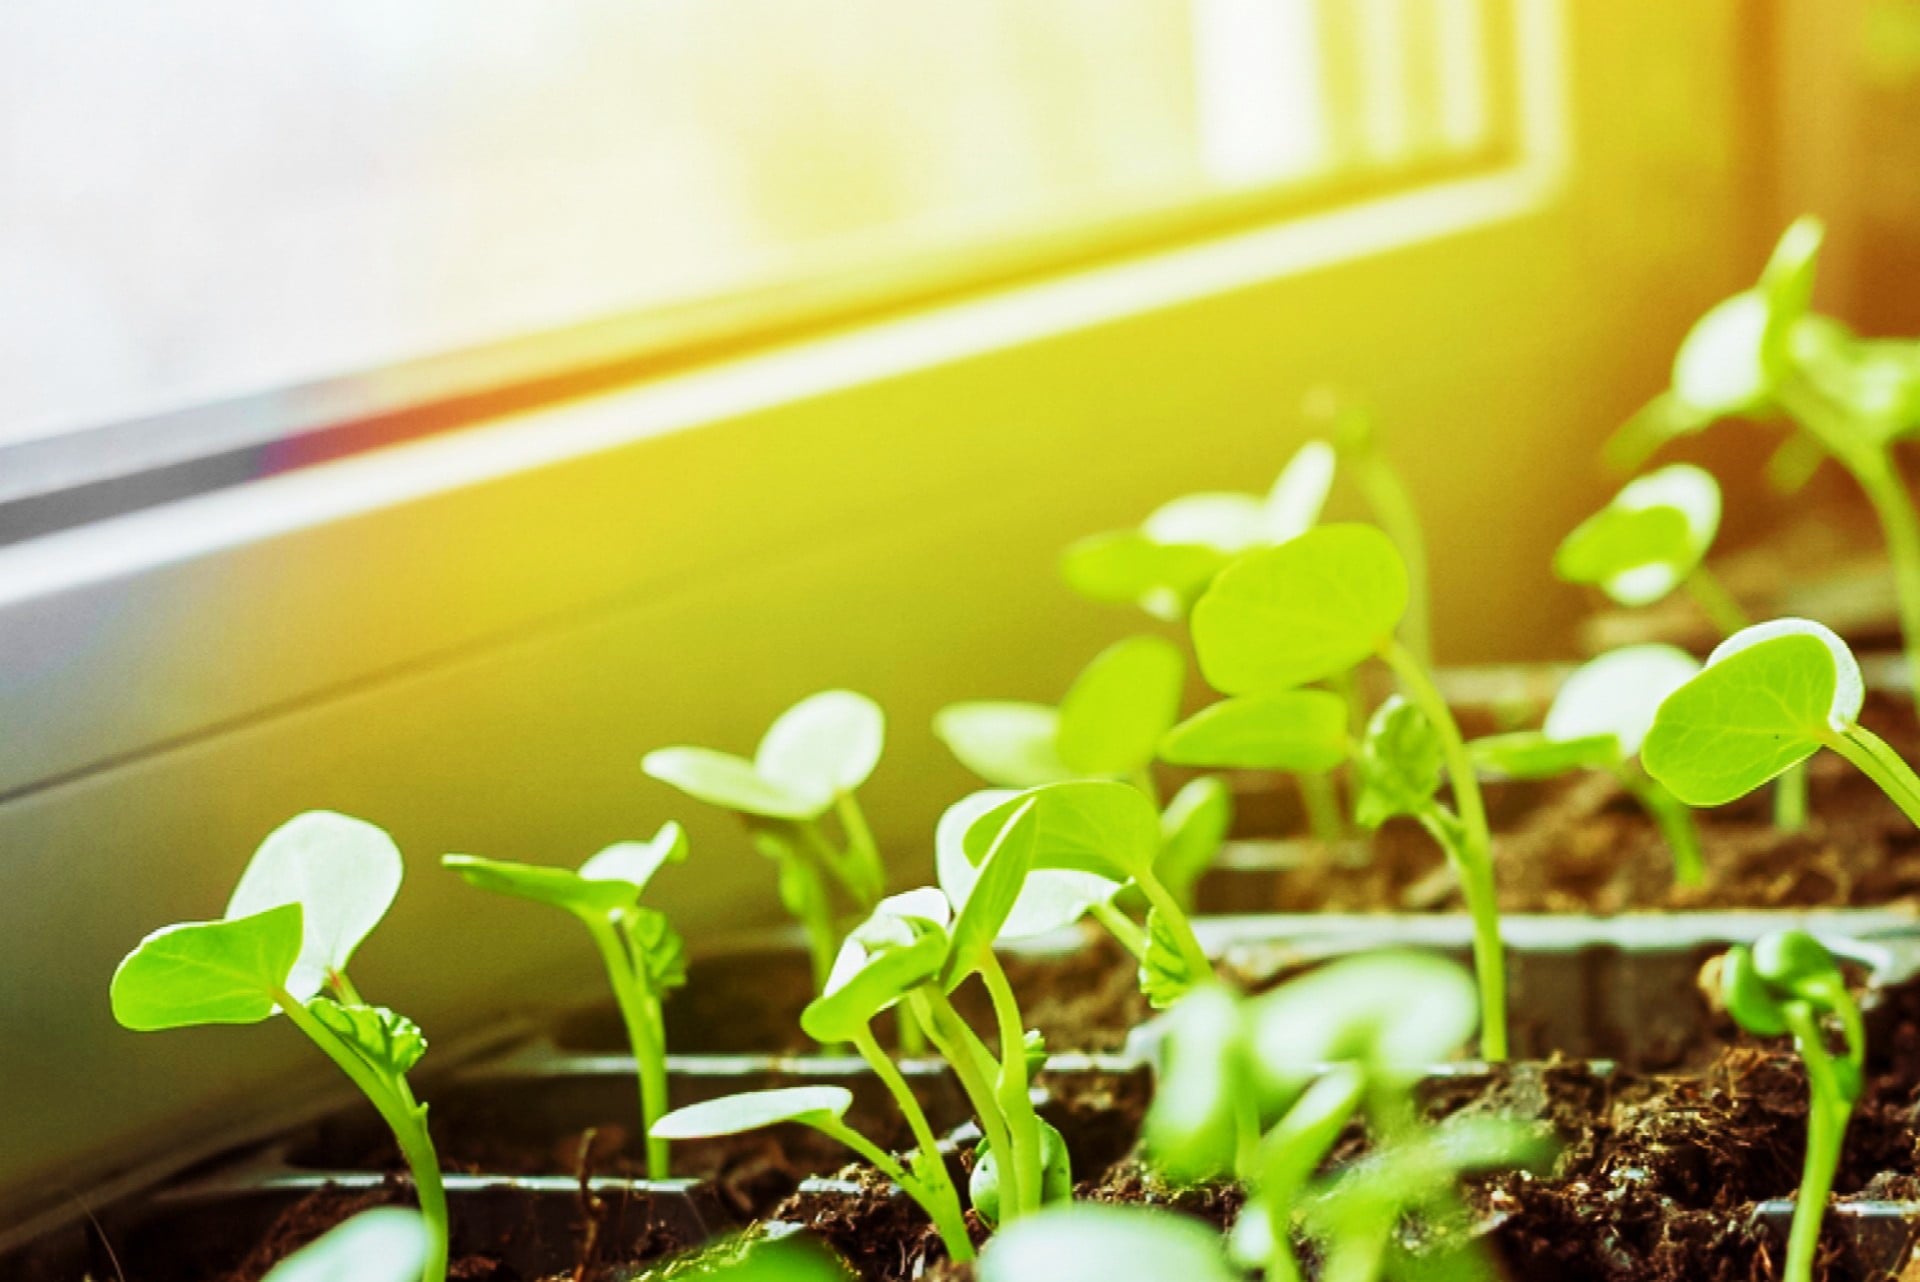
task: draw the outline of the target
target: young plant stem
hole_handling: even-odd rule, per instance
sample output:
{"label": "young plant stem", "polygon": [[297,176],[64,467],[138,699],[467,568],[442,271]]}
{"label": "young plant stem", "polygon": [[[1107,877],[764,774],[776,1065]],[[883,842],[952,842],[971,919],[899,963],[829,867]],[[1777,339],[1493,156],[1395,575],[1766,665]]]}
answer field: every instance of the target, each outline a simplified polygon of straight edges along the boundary
{"label": "young plant stem", "polygon": [[[964,1228],[958,1192],[948,1175],[930,1124],[908,1084],[868,1028],[857,1032],[853,1041],[856,1049],[893,1096],[913,1135],[922,1157],[914,1164],[918,1179],[908,1180],[896,1164],[880,1160],[874,1163],[910,1193],[919,1188],[923,1195],[918,1197],[955,1259],[972,1259],[971,1241]],[[873,1161],[877,1148],[848,1129],[861,1143],[849,1145]]]}
{"label": "young plant stem", "polygon": [[1458,840],[1441,843],[1453,858],[1473,922],[1475,964],[1482,1005],[1482,1056],[1490,1062],[1504,1061],[1508,1054],[1505,968],[1493,874],[1490,830],[1474,767],[1450,708],[1422,666],[1404,646],[1388,638],[1379,653],[1394,672],[1410,701],[1426,716],[1440,740],[1451,786],[1460,814],[1457,824],[1429,824],[1429,831],[1458,829]]}
{"label": "young plant stem", "polygon": [[1827,744],[1873,780],[1916,826],[1920,826],[1920,777],[1879,737],[1858,724],[1852,724],[1843,732],[1828,735]]}
{"label": "young plant stem", "polygon": [[1620,765],[1617,774],[1625,790],[1629,792],[1653,820],[1669,847],[1673,858],[1675,881],[1682,885],[1697,886],[1705,880],[1705,862],[1698,831],[1688,808],[1671,793],[1631,761]]}
{"label": "young plant stem", "polygon": [[1149,942],[1145,930],[1109,900],[1092,905],[1088,913],[1110,933],[1137,962],[1145,961]]}
{"label": "young plant stem", "polygon": [[885,870],[872,831],[853,793],[845,792],[836,795],[835,808],[848,844],[848,859],[853,875],[860,884],[860,909],[868,912],[883,895],[885,886]]}
{"label": "young plant stem", "polygon": [[1019,1186],[1026,1200],[1020,1208],[1022,1213],[1038,1210],[1043,1200],[1043,1164],[1039,1122],[1030,1098],[1025,1051],[1025,1031],[1013,990],[998,959],[988,950],[985,954],[979,972],[989,994],[996,1018],[1000,1054],[999,1075],[996,1087],[1014,1147],[1012,1158],[1018,1168]]}
{"label": "young plant stem", "polygon": [[1407,570],[1408,591],[1407,606],[1400,625],[1400,637],[1407,648],[1424,667],[1432,663],[1432,655],[1427,554],[1421,524],[1403,480],[1372,443],[1352,452],[1355,480],[1370,511],[1399,552]]}
{"label": "young plant stem", "polygon": [[425,1121],[425,1108],[414,1099],[403,1077],[390,1078],[378,1072],[283,989],[274,998],[288,1018],[344,1072],[369,1100],[390,1129],[413,1178],[422,1216],[429,1231],[428,1255],[422,1275],[423,1282],[444,1282],[448,1265],[449,1217],[440,1167]]}
{"label": "young plant stem", "polygon": [[998,1067],[972,1037],[971,1030],[936,988],[924,986],[911,994],[930,1038],[953,1069],[975,1111],[984,1137],[998,1158],[1002,1192],[1000,1200],[1003,1219],[1023,1205],[1017,1153],[992,1082]]}
{"label": "young plant stem", "polygon": [[1809,813],[1809,774],[1807,764],[1803,762],[1782,773],[1775,783],[1773,797],[1773,816],[1775,827],[1784,833],[1798,832],[1806,826]]}
{"label": "young plant stem", "polygon": [[[859,1154],[902,1188],[925,1210],[946,1247],[950,1257],[956,1261],[971,1261],[975,1254],[956,1190],[948,1179],[944,1184],[934,1184],[911,1175],[893,1158],[864,1136],[835,1118],[811,1119],[808,1124]],[[929,1165],[943,1166],[936,1151],[928,1161]]]}
{"label": "young plant stem", "polygon": [[869,912],[880,896],[881,885],[875,882],[872,872],[851,852],[837,849],[827,837],[818,820],[802,820],[794,824],[819,867],[843,888],[849,900],[861,915]]}
{"label": "young plant stem", "polygon": [[651,1135],[653,1122],[666,1113],[668,1103],[663,1023],[657,996],[650,990],[621,930],[610,920],[587,920],[588,929],[603,958],[635,1060],[638,1080],[641,1133],[647,1136],[645,1157],[648,1179],[659,1180],[669,1178],[669,1142]]}
{"label": "young plant stem", "polygon": [[1336,785],[1330,773],[1316,771],[1300,771],[1295,776],[1312,835],[1330,860],[1349,837]]}
{"label": "young plant stem", "polygon": [[1735,598],[1715,575],[1703,564],[1696,567],[1684,580],[1684,585],[1716,631],[1727,637],[1751,625],[1751,619]]}
{"label": "young plant stem", "polygon": [[1807,1069],[1810,1095],[1805,1160],[1790,1230],[1783,1282],[1811,1282],[1819,1236],[1853,1103],[1852,1092],[1843,1086],[1825,1042],[1816,1011],[1805,1001],[1789,1001],[1781,1009]]}

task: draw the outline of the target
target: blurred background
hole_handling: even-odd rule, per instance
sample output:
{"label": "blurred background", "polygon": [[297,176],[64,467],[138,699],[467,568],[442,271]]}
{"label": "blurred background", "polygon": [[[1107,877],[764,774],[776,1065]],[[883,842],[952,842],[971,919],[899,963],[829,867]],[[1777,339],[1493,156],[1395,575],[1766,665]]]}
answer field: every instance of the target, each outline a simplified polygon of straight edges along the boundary
{"label": "blurred background", "polygon": [[[1425,521],[1434,564],[1438,655],[1456,665],[1571,657],[1591,601],[1551,578],[1550,548],[1614,488],[1600,444],[1666,382],[1674,347],[1701,311],[1753,279],[1780,228],[1802,211],[1826,220],[1818,305],[1870,334],[1920,331],[1920,0],[837,0],[604,0],[266,6],[234,0],[157,0],[129,9],[15,0],[0,8],[0,965],[0,1191],[78,1188],[309,1060],[285,1029],[134,1037],[110,1024],[105,983],[120,954],[159,923],[216,915],[254,843],[292,812],[334,807],[388,826],[410,858],[399,908],[365,950],[362,981],[446,1035],[594,990],[594,964],[567,931],[461,888],[431,866],[444,850],[567,863],[675,817],[690,825],[694,860],[662,877],[663,902],[693,938],[772,916],[771,869],[731,826],[641,776],[645,750],[682,741],[744,751],[779,709],[826,685],[865,690],[889,710],[890,745],[868,805],[903,882],[922,878],[933,818],[969,784],[927,732],[933,710],[963,697],[1054,698],[1096,648],[1147,623],[1073,598],[1056,577],[1060,547],[1191,489],[1262,490],[1307,432],[1302,399],[1333,384],[1370,405]],[[1834,476],[1784,498],[1760,479],[1777,434],[1731,424],[1685,446],[1727,485],[1729,544],[1812,525],[1847,555],[1860,500]]]}

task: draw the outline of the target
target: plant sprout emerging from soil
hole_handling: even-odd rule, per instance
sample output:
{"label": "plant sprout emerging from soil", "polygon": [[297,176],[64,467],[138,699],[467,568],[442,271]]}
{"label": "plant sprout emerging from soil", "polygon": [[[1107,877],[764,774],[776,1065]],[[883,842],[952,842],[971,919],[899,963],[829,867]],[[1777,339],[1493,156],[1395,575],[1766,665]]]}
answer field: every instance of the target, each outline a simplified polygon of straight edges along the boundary
{"label": "plant sprout emerging from soil", "polygon": [[1454,719],[1426,667],[1394,636],[1407,603],[1407,576],[1402,560],[1387,536],[1369,525],[1335,524],[1316,528],[1280,547],[1248,553],[1221,573],[1194,609],[1191,624],[1195,648],[1206,680],[1229,698],[1171,731],[1163,749],[1172,759],[1199,762],[1334,762],[1352,750],[1336,700],[1300,686],[1347,674],[1368,658],[1380,658],[1394,671],[1407,701],[1425,718],[1458,811],[1447,846],[1475,924],[1475,954],[1483,1000],[1483,1054],[1492,1061],[1507,1057],[1503,955],[1493,891],[1490,832],[1474,766]]}
{"label": "plant sprout emerging from soil", "polygon": [[1810,311],[1815,269],[1824,229],[1816,219],[1801,217],[1785,231],[1755,286],[1717,304],[1690,331],[1675,357],[1671,387],[1617,437],[1616,454],[1640,454],[1668,437],[1700,429],[1721,418],[1784,415],[1798,430],[1789,448],[1795,456],[1830,457],[1850,473],[1872,504],[1887,540],[1912,687],[1920,691],[1920,522],[1894,456],[1895,443],[1920,429],[1920,345],[1910,340],[1860,339],[1836,321]]}
{"label": "plant sprout emerging from soil", "polygon": [[1672,851],[1677,881],[1692,886],[1704,880],[1704,865],[1698,833],[1686,807],[1635,762],[1662,700],[1701,670],[1699,661],[1673,646],[1647,643],[1614,650],[1583,665],[1565,680],[1548,712],[1542,729],[1484,737],[1468,745],[1476,763],[1487,771],[1510,778],[1548,778],[1579,769],[1611,771],[1654,820]]}
{"label": "plant sprout emerging from soil", "polygon": [[[642,765],[647,774],[703,802],[740,814],[748,823],[758,847],[778,863],[781,900],[801,922],[808,936],[816,992],[828,976],[840,935],[835,926],[831,885],[838,884],[860,916],[870,912],[883,893],[885,877],[880,855],[855,794],[877,765],[884,743],[884,717],[877,704],[856,693],[838,689],[810,696],[780,716],[761,739],[752,760],[702,747],[670,747],[648,753]],[[837,816],[843,841],[831,841],[821,821],[830,810]]]}
{"label": "plant sprout emerging from soil", "polygon": [[987,858],[1016,821],[1030,823],[1034,832],[1030,880],[1034,900],[1059,893],[1062,899],[1054,905],[1063,913],[1073,907],[1073,894],[1090,895],[1102,886],[1137,889],[1148,909],[1144,926],[1118,912],[1094,913],[1139,963],[1141,989],[1156,1007],[1165,1007],[1212,975],[1212,967],[1182,906],[1157,874],[1161,848],[1159,820],[1152,803],[1135,789],[1113,781],[1076,781],[1041,787],[1007,797],[971,818],[960,844],[964,861],[984,871]]}
{"label": "plant sprout emerging from soil", "polygon": [[[925,888],[890,897],[846,939],[824,991],[801,1013],[802,1028],[820,1043],[851,1043],[893,1095],[916,1140],[917,1149],[904,1166],[841,1121],[851,1096],[839,1088],[800,1088],[746,1093],[677,1110],[654,1124],[653,1135],[670,1140],[734,1133],[789,1120],[811,1126],[854,1148],[925,1208],[953,1259],[973,1256],[959,1201],[928,1120],[898,1069],[880,1047],[870,1025],[883,1010],[906,1003],[965,1089],[984,1138],[970,1187],[974,1207],[988,1223],[1013,1220],[1071,1192],[1064,1142],[1033,1110],[1029,1077],[1043,1051],[1025,1029],[1008,980],[991,947],[1015,909],[1038,847],[1037,803],[1024,801],[998,832],[963,900],[954,904],[939,890]],[[988,991],[997,1024],[997,1055],[957,1013],[948,997],[960,984],[977,975]],[[1130,787],[1109,785],[1139,799]]]}
{"label": "plant sprout emerging from soil", "polygon": [[1633,608],[1653,604],[1683,585],[1723,635],[1738,631],[1749,622],[1744,611],[1704,563],[1721,521],[1721,496],[1716,480],[1701,467],[1676,463],[1630,481],[1601,511],[1588,518],[1566,537],[1555,554],[1554,569],[1560,577],[1572,583],[1595,586],[1616,603]]}
{"label": "plant sprout emerging from soil", "polygon": [[1333,446],[1318,440],[1305,443],[1291,458],[1265,496],[1227,492],[1198,493],[1174,499],[1154,511],[1138,528],[1089,536],[1068,547],[1060,565],[1067,584],[1083,596],[1099,602],[1137,605],[1153,616],[1168,621],[1181,621],[1215,576],[1235,557],[1251,549],[1279,545],[1311,528],[1318,519],[1334,479],[1336,456]]}
{"label": "plant sprout emerging from soil", "polygon": [[1881,738],[1857,723],[1865,692],[1857,663],[1843,640],[1822,625],[1802,619],[1781,619],[1749,627],[1720,644],[1697,675],[1673,691],[1661,705],[1640,753],[1647,772],[1691,806],[1718,806],[1743,796],[1826,747],[1840,754],[1875,782],[1910,820],[1920,825],[1920,778]]}
{"label": "plant sprout emerging from soil", "polygon": [[262,1282],[420,1282],[431,1246],[431,1235],[420,1214],[406,1208],[383,1207],[367,1211],[347,1220],[283,1260],[268,1272]]}
{"label": "plant sprout emerging from soil", "polygon": [[[688,845],[679,824],[669,822],[648,842],[620,842],[590,857],[577,871],[450,854],[441,863],[481,889],[547,904],[571,913],[586,926],[603,960],[627,1032],[638,1075],[642,1135],[664,1111],[667,1103],[666,1052],[661,1003],[666,994],[686,981],[684,944],[662,914],[637,903],[652,878],[666,863],[684,860]],[[669,1176],[667,1142],[649,1138],[645,1149],[648,1177],[661,1180]]]}
{"label": "plant sprout emerging from soil", "polygon": [[1148,1207],[1079,1202],[1050,1208],[999,1233],[982,1252],[977,1274],[980,1282],[1172,1282],[1239,1282],[1239,1274],[1227,1263],[1218,1233],[1191,1217]]}
{"label": "plant sprout emerging from soil", "polygon": [[439,1166],[426,1125],[426,1107],[415,1100],[406,1077],[428,1045],[416,1025],[389,1009],[364,1003],[346,974],[354,950],[385,914],[400,887],[401,854],[386,833],[368,823],[329,812],[309,812],[270,833],[244,871],[221,921],[180,923],[151,933],[124,959],[111,980],[111,1005],[117,1021],[136,1032],[216,1024],[251,1024],[283,1013],[361,1089],[391,1129],[412,1174],[429,1235],[425,1282],[443,1282],[447,1263],[447,1211]]}
{"label": "plant sprout emerging from soil", "polygon": [[[1471,1036],[1478,1016],[1474,983],[1457,965],[1426,953],[1382,952],[1338,960],[1261,997],[1241,999],[1220,988],[1199,989],[1172,1011],[1159,1087],[1147,1119],[1147,1148],[1170,1173],[1181,1178],[1238,1177],[1249,1198],[1231,1238],[1232,1253],[1247,1268],[1262,1267],[1269,1282],[1292,1282],[1301,1276],[1292,1248],[1296,1230],[1314,1242],[1323,1262],[1322,1278],[1356,1282],[1383,1276],[1433,1276],[1434,1257],[1410,1255],[1393,1236],[1407,1215],[1443,1219],[1460,1173],[1530,1161],[1538,1154],[1533,1133],[1508,1123],[1466,1120],[1426,1129],[1417,1123],[1410,1087],[1432,1065],[1449,1057]],[[1335,1143],[1353,1121],[1364,1121],[1373,1146],[1368,1156],[1331,1175],[1319,1174]],[[1477,1252],[1463,1243],[1437,1247],[1455,1277],[1485,1274]]]}
{"label": "plant sprout emerging from soil", "polygon": [[[1749,1032],[1770,1037],[1790,1034],[1807,1070],[1810,1098],[1805,1163],[1791,1226],[1784,1279],[1788,1282],[1811,1282],[1820,1229],[1851,1112],[1861,1093],[1865,1043],[1864,1023],[1835,959],[1819,941],[1802,931],[1790,930],[1767,934],[1749,947],[1735,945],[1719,963],[1719,998],[1733,1018]],[[1842,1035],[1842,1050],[1836,1055],[1830,1048],[1825,1021],[1837,1021]]]}

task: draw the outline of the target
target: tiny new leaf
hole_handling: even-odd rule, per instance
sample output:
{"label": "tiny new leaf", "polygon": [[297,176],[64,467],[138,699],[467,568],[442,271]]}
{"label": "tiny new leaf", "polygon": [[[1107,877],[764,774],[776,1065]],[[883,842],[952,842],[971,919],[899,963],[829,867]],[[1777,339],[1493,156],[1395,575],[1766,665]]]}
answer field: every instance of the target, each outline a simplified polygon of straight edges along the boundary
{"label": "tiny new leaf", "polygon": [[1229,698],[1208,707],[1169,730],[1159,744],[1162,757],[1170,763],[1197,766],[1295,771],[1326,771],[1345,760],[1348,748],[1346,703],[1328,690],[1305,689]]}
{"label": "tiny new leaf", "polygon": [[754,768],[763,779],[794,795],[812,800],[823,811],[838,795],[852,792],[865,783],[879,762],[884,742],[884,716],[878,705],[864,696],[847,690],[830,690],[808,697],[781,715],[766,732],[755,753]]}
{"label": "tiny new leaf", "polygon": [[1212,976],[1210,971],[1197,973],[1184,952],[1179,941],[1158,909],[1149,910],[1146,921],[1147,947],[1139,966],[1139,981],[1142,992],[1155,1009],[1166,1009]]}
{"label": "tiny new leaf", "polygon": [[1640,754],[1647,772],[1690,806],[1716,806],[1747,794],[1809,756],[1854,723],[1864,698],[1859,668],[1843,641],[1823,626],[1806,620],[1785,619],[1751,626],[1720,644],[1704,668],[1662,702]]}
{"label": "tiny new leaf", "polygon": [[224,914],[228,919],[249,917],[274,907],[298,902],[304,909],[304,939],[300,957],[285,987],[300,1001],[320,991],[330,973],[344,971],[356,947],[384,916],[396,896],[402,877],[402,857],[389,835],[372,824],[333,812],[315,811],[299,815],[277,828],[261,843],[237,883]]}
{"label": "tiny new leaf", "polygon": [[656,1139],[687,1140],[734,1134],[785,1122],[816,1124],[822,1121],[837,1123],[852,1104],[851,1091],[837,1086],[806,1086],[753,1091],[706,1101],[672,1111],[656,1121],[650,1132]]}
{"label": "tiny new leaf", "polygon": [[[1110,900],[1120,887],[1116,880],[1093,873],[1049,869],[1029,872],[1013,906],[1000,927],[1000,938],[1018,938],[1046,933],[1073,925],[1095,904]],[[974,793],[951,805],[942,816],[936,828],[936,866],[939,885],[957,912],[964,913],[982,872],[966,855],[965,835],[977,819],[1020,795],[1010,790],[996,789]]]}
{"label": "tiny new leaf", "polygon": [[1057,748],[1061,715],[1055,708],[1033,703],[984,701],[948,705],[934,716],[933,731],[963,765],[991,784],[1006,788],[1028,788],[1072,778],[1074,772],[1061,761]]}
{"label": "tiny new leaf", "polygon": [[409,1019],[385,1007],[360,1004],[344,1004],[325,997],[316,997],[307,1003],[307,1010],[320,1023],[349,1045],[363,1060],[376,1069],[394,1077],[404,1076],[427,1051],[427,1042],[417,1025]]}
{"label": "tiny new leaf", "polygon": [[1120,775],[1140,769],[1151,763],[1158,741],[1177,718],[1185,675],[1185,662],[1175,645],[1159,637],[1140,636],[1118,642],[1101,653],[1083,670],[1060,704],[1056,742],[1057,757],[1074,772],[1086,775]]}
{"label": "tiny new leaf", "polygon": [[275,1013],[278,995],[300,956],[303,944],[302,905],[290,902],[247,917],[173,925],[151,933],[120,963],[111,981],[110,1000],[115,1019],[130,1030],[145,1031],[210,1024],[242,1024],[260,1022]]}
{"label": "tiny new leaf", "polygon": [[1363,827],[1376,828],[1394,816],[1417,814],[1431,802],[1441,782],[1444,756],[1441,740],[1426,715],[1397,693],[1383,702],[1370,718],[1357,760],[1360,790],[1356,805],[1356,819]]}
{"label": "tiny new leaf", "polygon": [[1408,582],[1405,567],[1390,538],[1372,526],[1345,524],[1318,527],[1278,547],[1247,553],[1223,570],[1193,609],[1192,636],[1202,671],[1211,685],[1227,694],[1267,693],[1291,688],[1347,670],[1381,648],[1397,626],[1408,604]]}

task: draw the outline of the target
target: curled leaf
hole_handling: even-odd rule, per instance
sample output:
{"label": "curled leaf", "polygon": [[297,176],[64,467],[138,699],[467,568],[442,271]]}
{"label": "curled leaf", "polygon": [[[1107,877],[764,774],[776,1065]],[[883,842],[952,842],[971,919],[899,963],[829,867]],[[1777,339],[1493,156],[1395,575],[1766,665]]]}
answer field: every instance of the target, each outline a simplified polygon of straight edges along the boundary
{"label": "curled leaf", "polygon": [[[1093,905],[1111,899],[1120,887],[1116,880],[1095,873],[1044,869],[1029,871],[1018,896],[1001,925],[998,937],[1010,939],[1032,936],[1064,928],[1079,920]],[[964,912],[981,871],[969,858],[965,848],[966,834],[976,820],[1019,795],[1011,790],[984,790],[952,804],[942,816],[936,831],[936,868],[940,887],[957,911]]]}
{"label": "curled leaf", "polygon": [[1441,783],[1444,755],[1440,738],[1428,718],[1415,706],[1398,694],[1389,697],[1371,716],[1357,759],[1361,788],[1356,804],[1356,819],[1363,827],[1376,828],[1394,816],[1416,814],[1429,806]]}
{"label": "curled leaf", "polygon": [[649,1133],[657,1139],[686,1140],[736,1134],[786,1122],[814,1125],[822,1121],[838,1123],[853,1102],[851,1092],[839,1086],[811,1086],[752,1091],[703,1102],[671,1111],[654,1122]]}
{"label": "curled leaf", "polygon": [[372,1067],[391,1076],[404,1076],[427,1051],[427,1042],[417,1025],[409,1019],[385,1007],[360,1004],[344,1004],[325,997],[316,997],[306,1004],[309,1013]]}

